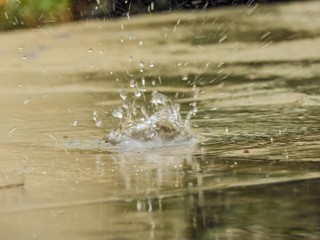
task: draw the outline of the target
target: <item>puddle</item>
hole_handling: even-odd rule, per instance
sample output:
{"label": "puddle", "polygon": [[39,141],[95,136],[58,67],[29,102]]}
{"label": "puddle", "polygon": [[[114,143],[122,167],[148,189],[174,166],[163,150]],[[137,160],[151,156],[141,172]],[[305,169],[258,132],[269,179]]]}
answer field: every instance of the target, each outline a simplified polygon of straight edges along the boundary
{"label": "puddle", "polygon": [[[0,40],[7,47],[1,56],[7,60],[0,66],[0,111],[0,145],[1,167],[0,188],[0,239],[94,239],[99,238],[132,239],[316,239],[319,235],[319,217],[320,141],[319,76],[319,27],[315,24],[320,16],[314,2],[285,4],[267,7],[223,9],[216,12],[172,13],[165,20],[162,15],[138,16],[129,21],[121,19],[109,22],[88,21],[46,28],[46,33],[30,30],[5,33]],[[231,36],[232,27],[221,26],[229,36],[218,44],[192,45],[193,37],[189,37],[189,33],[206,32],[215,30],[223,23],[233,22],[247,29],[256,21],[268,20],[268,13],[279,16],[266,24],[255,24],[253,31],[258,36],[242,36],[250,30],[236,32],[240,36]],[[36,48],[46,42],[47,48],[34,58],[21,59],[22,51]],[[273,43],[266,45],[263,41],[244,43],[250,37],[256,39],[269,31],[274,35]],[[220,19],[219,25],[209,28],[216,17]],[[56,38],[67,32],[68,38],[62,41]],[[140,86],[129,87],[133,78]],[[287,39],[288,32],[297,36]],[[236,23],[234,16],[242,17]],[[270,25],[280,26],[271,30]],[[247,14],[250,9],[253,15]]]}

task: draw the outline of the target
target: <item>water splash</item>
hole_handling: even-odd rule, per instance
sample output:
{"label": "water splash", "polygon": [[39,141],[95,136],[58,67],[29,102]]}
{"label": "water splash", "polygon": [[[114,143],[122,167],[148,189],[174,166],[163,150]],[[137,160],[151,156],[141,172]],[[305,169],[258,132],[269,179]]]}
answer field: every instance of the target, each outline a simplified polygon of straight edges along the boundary
{"label": "water splash", "polygon": [[189,121],[194,109],[187,115],[186,120],[183,120],[180,113],[180,104],[174,103],[165,95],[156,91],[150,93],[146,93],[140,89],[137,82],[134,84],[130,84],[130,86],[135,88],[133,96],[130,98],[125,90],[120,90],[120,95],[123,100],[122,106],[113,110],[113,116],[120,120],[118,127],[112,130],[105,139],[106,143],[125,145],[129,146],[130,145],[145,147],[155,147],[167,145],[182,144],[193,142],[194,138],[189,127]]}

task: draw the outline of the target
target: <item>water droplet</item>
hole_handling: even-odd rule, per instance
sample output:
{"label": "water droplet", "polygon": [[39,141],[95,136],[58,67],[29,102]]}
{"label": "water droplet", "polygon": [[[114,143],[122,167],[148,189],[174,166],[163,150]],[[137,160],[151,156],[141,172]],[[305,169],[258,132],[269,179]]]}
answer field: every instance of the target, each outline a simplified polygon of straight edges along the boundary
{"label": "water droplet", "polygon": [[120,42],[123,43],[124,43],[124,38],[122,37],[120,37]]}
{"label": "water droplet", "polygon": [[229,132],[228,128],[226,128],[225,131],[227,134]]}
{"label": "water droplet", "polygon": [[138,200],[137,203],[137,211],[142,211],[142,204],[140,200]]}
{"label": "water droplet", "polygon": [[141,79],[141,83],[144,88],[145,86],[145,78],[143,76]]}
{"label": "water droplet", "polygon": [[142,77],[141,82],[142,88],[140,89],[142,92],[146,92],[147,90],[145,84],[146,84],[145,79],[146,78]]}
{"label": "water droplet", "polygon": [[93,111],[93,120],[96,121],[97,120],[97,116],[98,116],[96,111]]}
{"label": "water droplet", "polygon": [[128,39],[130,40],[128,41],[132,41],[133,39],[133,35],[129,35]]}
{"label": "water droplet", "polygon": [[224,62],[222,62],[218,64],[217,67],[218,68],[219,68],[224,65]]}
{"label": "water droplet", "polygon": [[264,33],[260,38],[261,40],[265,38],[266,37],[272,33],[268,31],[269,32]]}
{"label": "water droplet", "polygon": [[227,37],[227,35],[222,36],[219,40],[219,43],[222,43]]}
{"label": "water droplet", "polygon": [[93,114],[92,119],[94,120],[97,127],[101,127],[102,125],[102,121],[99,116],[97,112],[98,111],[93,111]]}
{"label": "water droplet", "polygon": [[72,126],[75,126],[73,127],[77,126],[78,121],[76,120],[72,123]]}
{"label": "water droplet", "polygon": [[141,97],[142,94],[140,89],[136,89],[134,93],[135,97]]}
{"label": "water droplet", "polygon": [[174,25],[173,30],[173,32],[176,32],[177,27],[178,26]]}
{"label": "water droplet", "polygon": [[99,42],[100,47],[103,43],[104,42]]}
{"label": "water droplet", "polygon": [[131,56],[130,57],[129,55],[128,60],[130,63],[133,59],[133,57]]}
{"label": "water droplet", "polygon": [[[140,108],[140,109],[145,118],[148,119],[149,117],[149,116],[145,107],[143,106],[141,107]],[[143,121],[145,121],[144,118]]]}
{"label": "water droplet", "polygon": [[20,58],[22,58],[22,60],[26,60],[28,58],[24,55]]}
{"label": "water droplet", "polygon": [[133,79],[131,79],[130,82],[130,87],[132,87],[132,88],[136,86],[136,81]]}
{"label": "water droplet", "polygon": [[150,68],[153,68],[154,66],[154,62],[151,61],[149,64]]}
{"label": "water droplet", "polygon": [[92,53],[93,51],[92,47],[91,49],[90,47],[88,50],[89,53]]}
{"label": "water droplet", "polygon": [[120,97],[124,100],[126,100],[126,99],[128,95],[126,91],[122,89],[118,92],[120,93]]}
{"label": "water droplet", "polygon": [[117,118],[120,118],[120,120],[123,116],[123,112],[121,108],[117,108],[113,110],[112,115]]}
{"label": "water droplet", "polygon": [[138,46],[142,46],[143,45],[143,41],[141,39],[138,44],[140,45]]}
{"label": "water droplet", "polygon": [[143,60],[139,59],[139,65],[142,69],[144,67],[144,63]]}
{"label": "water droplet", "polygon": [[25,98],[24,103],[24,104],[28,104],[31,100],[30,98]]}
{"label": "water droplet", "polygon": [[23,47],[20,46],[18,49],[20,53],[21,52],[23,51]]}
{"label": "water droplet", "polygon": [[101,127],[102,125],[102,121],[100,120],[98,121],[96,121],[96,125],[97,127]]}
{"label": "water droplet", "polygon": [[14,127],[9,130],[9,135],[12,135],[16,129],[16,127]]}
{"label": "water droplet", "polygon": [[128,103],[125,101],[122,102],[122,106],[124,109],[128,109],[129,107]]}
{"label": "water droplet", "polygon": [[185,74],[182,76],[182,80],[186,81],[187,79],[188,81],[188,76],[189,75]]}

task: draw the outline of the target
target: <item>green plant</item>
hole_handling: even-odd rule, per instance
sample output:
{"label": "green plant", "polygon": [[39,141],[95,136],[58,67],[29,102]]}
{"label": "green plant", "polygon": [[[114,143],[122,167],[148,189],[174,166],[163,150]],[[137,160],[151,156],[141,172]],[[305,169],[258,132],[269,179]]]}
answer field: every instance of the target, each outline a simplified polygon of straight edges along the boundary
{"label": "green plant", "polygon": [[40,1],[28,0],[9,0],[7,1],[2,1],[2,7],[0,3],[0,29],[4,30],[8,29],[12,29],[30,27],[35,27],[40,25],[56,23],[56,22],[67,21],[71,19],[70,7],[73,0],[44,0]]}

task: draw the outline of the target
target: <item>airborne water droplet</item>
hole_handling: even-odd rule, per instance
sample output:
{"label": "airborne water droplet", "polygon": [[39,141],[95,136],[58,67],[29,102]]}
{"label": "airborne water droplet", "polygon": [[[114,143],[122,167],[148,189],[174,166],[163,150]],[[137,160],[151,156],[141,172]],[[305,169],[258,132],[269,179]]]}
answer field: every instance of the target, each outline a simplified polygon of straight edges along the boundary
{"label": "airborne water droplet", "polygon": [[94,121],[96,121],[98,116],[96,111],[93,111],[93,116],[92,117]]}
{"label": "airborne water droplet", "polygon": [[140,89],[136,89],[134,93],[135,96],[137,97],[141,97],[142,94]]}
{"label": "airborne water droplet", "polygon": [[150,68],[153,68],[154,66],[154,62],[151,61],[149,64]]}
{"label": "airborne water droplet", "polygon": [[225,35],[221,37],[218,42],[221,43],[227,38],[227,35]]}
{"label": "airborne water droplet", "polygon": [[72,126],[75,126],[73,127],[77,126],[78,121],[76,120],[72,123]]}
{"label": "airborne water droplet", "polygon": [[146,78],[142,77],[141,82],[142,86],[145,87],[145,79]]}
{"label": "airborne water droplet", "polygon": [[186,74],[182,76],[182,80],[186,81],[187,79],[188,81],[188,75]]}
{"label": "airborne water droplet", "polygon": [[144,76],[143,78],[142,76],[141,83],[142,86],[140,90],[143,92],[146,92],[147,90],[145,84],[146,84]]}
{"label": "airborne water droplet", "polygon": [[88,50],[89,53],[92,53],[93,51],[92,47],[91,49],[90,47]]}
{"label": "airborne water droplet", "polygon": [[128,60],[130,63],[133,59],[133,57],[131,56],[130,57],[129,55]]}
{"label": "airborne water droplet", "polygon": [[126,100],[126,99],[128,95],[126,91],[122,89],[118,92],[120,93],[120,97],[124,100]]}
{"label": "airborne water droplet", "polygon": [[92,119],[93,119],[97,127],[101,127],[102,125],[102,121],[98,115],[97,111],[93,111]]}
{"label": "airborne water droplet", "polygon": [[130,87],[132,87],[132,88],[136,86],[136,81],[133,79],[131,79],[130,82]]}
{"label": "airborne water droplet", "polygon": [[16,127],[14,127],[9,130],[9,135],[13,135],[12,134],[16,129]]}
{"label": "airborne water droplet", "polygon": [[114,109],[112,113],[113,116],[117,118],[121,118],[120,119],[123,117],[123,113],[122,109],[118,108],[116,109]]}
{"label": "airborne water droplet", "polygon": [[122,37],[120,37],[120,42],[123,43],[124,43],[124,38]]}
{"label": "airborne water droplet", "polygon": [[142,46],[143,45],[143,41],[141,39],[139,42],[139,46]]}
{"label": "airborne water droplet", "polygon": [[29,103],[31,100],[30,98],[25,98],[24,103],[25,104]]}
{"label": "airborne water droplet", "polygon": [[143,60],[139,59],[139,65],[142,69],[144,67],[144,63]]}

